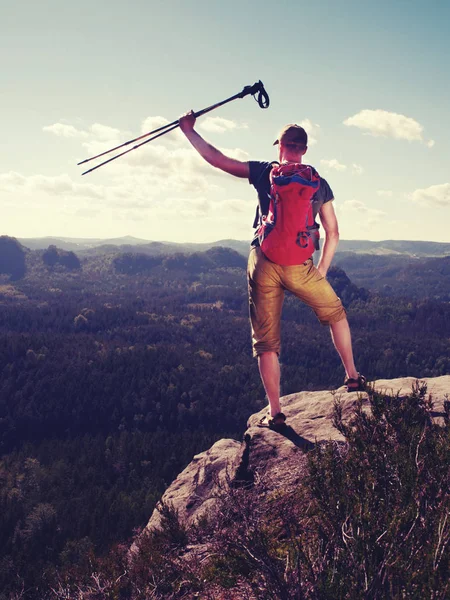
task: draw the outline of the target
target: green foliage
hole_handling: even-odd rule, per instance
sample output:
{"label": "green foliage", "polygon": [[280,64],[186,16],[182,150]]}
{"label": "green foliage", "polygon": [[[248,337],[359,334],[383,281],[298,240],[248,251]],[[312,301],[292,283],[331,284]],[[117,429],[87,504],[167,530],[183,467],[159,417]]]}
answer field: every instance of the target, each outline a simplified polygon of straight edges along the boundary
{"label": "green foliage", "polygon": [[58,264],[63,266],[70,270],[76,269],[80,269],[81,265],[80,261],[76,255],[73,251],[68,251],[59,249],[54,245],[50,245],[47,250],[44,251],[42,255],[42,259],[44,263],[47,267],[54,268]]}
{"label": "green foliage", "polygon": [[178,272],[184,278],[200,273],[203,273],[220,268],[246,268],[246,259],[239,253],[229,248],[216,247],[204,252],[195,252],[188,254],[179,252],[165,256],[161,254],[154,256],[143,253],[124,253],[114,258],[113,263],[115,268],[118,273],[129,274],[150,273],[160,267],[160,271],[173,273]]}
{"label": "green foliage", "polygon": [[[389,297],[399,297],[413,299],[427,299],[432,298],[443,301],[450,301],[450,256],[419,258],[415,256],[398,256],[394,254],[376,255],[347,252],[337,252],[335,263],[345,270],[353,282]],[[419,242],[411,242],[410,252],[414,254],[414,245],[420,246]],[[435,248],[437,254],[441,254],[443,249]],[[428,251],[433,252],[432,245]]]}
{"label": "green foliage", "polygon": [[70,270],[77,269],[81,269],[81,264],[79,259],[74,252],[70,251],[60,251],[59,258],[59,263],[63,266]]}
{"label": "green foliage", "polygon": [[0,237],[0,274],[7,274],[11,276],[11,280],[19,280],[24,276],[26,271],[25,254],[25,249],[16,239],[2,234]]}
{"label": "green foliage", "polygon": [[[130,539],[135,528],[144,525],[162,492],[194,456],[222,437],[240,438],[249,415],[264,406],[264,394],[250,349],[246,284],[242,257],[216,247],[201,256],[158,257],[141,269],[140,258],[130,272],[114,266],[114,255],[83,259],[83,270],[68,271],[60,265],[48,270],[39,251],[25,254],[27,275],[13,285],[0,286],[0,527],[0,588],[9,594],[22,588],[35,589],[52,571],[68,568],[69,561],[85,574],[94,557],[104,556],[115,543]],[[370,377],[433,376],[450,373],[450,305],[436,300],[401,300],[369,294],[353,285],[343,272],[337,271],[336,282],[349,314],[358,368]],[[312,313],[292,296],[286,295],[282,328],[283,393],[339,387],[343,379],[342,367],[325,328],[320,327]],[[230,586],[235,575],[221,563],[214,568]],[[243,565],[239,548],[235,554],[236,565]],[[268,536],[268,553],[273,540]]]}
{"label": "green foliage", "polygon": [[174,507],[161,501],[158,506],[158,510],[161,519],[159,527],[160,531],[159,535],[166,544],[172,548],[176,548],[185,546],[189,540],[186,532],[186,528],[181,523],[178,517],[178,514]]}
{"label": "green foliage", "polygon": [[[194,432],[177,434],[121,431],[109,436],[86,436],[65,440],[54,439],[40,444],[25,446],[22,451],[11,453],[0,462],[0,541],[2,552],[0,563],[0,590],[11,591],[24,578],[28,587],[39,585],[47,588],[50,568],[64,571],[75,565],[84,573],[90,572],[92,555],[102,556],[118,540],[129,540],[135,527],[146,522],[167,485],[205,444],[210,445],[218,438]],[[31,452],[40,458],[28,458]],[[177,534],[182,542],[182,530]]]}
{"label": "green foliage", "polygon": [[356,300],[361,300],[365,301],[369,298],[369,294],[367,290],[358,287],[352,283],[346,273],[340,268],[334,265],[328,270],[327,277],[336,293],[341,299],[344,305],[349,305]]}
{"label": "green foliage", "polygon": [[119,273],[132,275],[131,274],[143,273],[152,269],[153,267],[161,265],[163,259],[159,256],[150,256],[143,254],[123,253],[116,257],[115,257],[113,262],[115,270]]}
{"label": "green foliage", "polygon": [[[328,578],[322,580],[322,598],[353,597],[386,598],[445,598],[448,586],[450,551],[450,524],[448,518],[450,507],[450,429],[447,422],[444,428],[431,421],[432,400],[426,396],[426,386],[417,384],[410,396],[402,398],[371,394],[371,415],[359,400],[353,419],[347,424],[343,423],[340,403],[336,402],[334,416],[336,426],[346,438],[348,446],[342,447],[330,444],[311,455],[309,485],[316,502],[316,515],[321,521],[321,540],[333,545],[333,559]],[[331,568],[341,574],[346,573],[345,579],[332,578]]]}
{"label": "green foliage", "polygon": [[54,245],[50,245],[47,250],[44,251],[42,256],[44,264],[49,267],[53,267],[57,264],[59,259],[58,250],[56,246]]}

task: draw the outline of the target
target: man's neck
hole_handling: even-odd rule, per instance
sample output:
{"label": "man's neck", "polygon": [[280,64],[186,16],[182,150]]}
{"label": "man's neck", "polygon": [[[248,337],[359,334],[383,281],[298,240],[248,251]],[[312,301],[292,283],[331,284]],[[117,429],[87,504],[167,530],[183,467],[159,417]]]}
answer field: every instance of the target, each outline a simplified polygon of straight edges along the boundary
{"label": "man's neck", "polygon": [[302,164],[302,157],[301,155],[298,157],[280,157],[280,163],[283,164],[289,163]]}

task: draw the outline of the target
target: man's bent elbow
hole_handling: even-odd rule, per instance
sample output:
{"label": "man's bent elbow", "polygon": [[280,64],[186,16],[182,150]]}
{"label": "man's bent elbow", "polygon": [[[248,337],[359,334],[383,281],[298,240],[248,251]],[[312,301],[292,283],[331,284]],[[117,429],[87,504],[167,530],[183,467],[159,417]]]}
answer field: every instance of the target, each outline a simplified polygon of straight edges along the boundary
{"label": "man's bent elbow", "polygon": [[325,237],[330,240],[339,241],[339,237],[340,237],[338,229],[326,230],[325,228]]}

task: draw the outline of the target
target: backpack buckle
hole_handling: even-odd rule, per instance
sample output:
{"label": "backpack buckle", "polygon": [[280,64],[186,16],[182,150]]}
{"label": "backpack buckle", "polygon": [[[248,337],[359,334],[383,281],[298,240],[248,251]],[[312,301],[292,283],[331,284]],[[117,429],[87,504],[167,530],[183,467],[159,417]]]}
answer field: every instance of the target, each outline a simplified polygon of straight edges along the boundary
{"label": "backpack buckle", "polygon": [[303,231],[299,231],[297,235],[296,244],[301,248],[307,248],[309,243],[310,234],[311,233]]}

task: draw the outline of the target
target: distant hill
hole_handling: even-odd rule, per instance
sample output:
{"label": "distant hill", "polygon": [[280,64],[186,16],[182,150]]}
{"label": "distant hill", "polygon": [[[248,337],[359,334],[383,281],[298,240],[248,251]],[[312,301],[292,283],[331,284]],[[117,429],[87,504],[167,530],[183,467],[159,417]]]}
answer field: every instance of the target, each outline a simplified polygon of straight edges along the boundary
{"label": "distant hill", "polygon": [[54,237],[48,236],[41,238],[17,238],[21,244],[33,250],[38,249],[46,249],[50,245],[55,245],[59,248],[66,250],[74,250],[78,251],[110,245],[116,247],[128,244],[131,245],[147,244],[149,240],[145,240],[131,236],[126,236],[119,238],[106,239],[98,238],[82,238],[60,237]]}
{"label": "distant hill", "polygon": [[378,255],[389,254],[406,255],[414,257],[440,257],[450,255],[450,243],[445,243],[425,241],[401,240],[388,240],[376,242],[361,240],[340,240],[339,245],[339,252],[350,252],[374,254]]}
{"label": "distant hill", "polygon": [[348,252],[346,253],[337,253],[334,264],[343,269],[355,284],[387,295],[399,295],[412,298],[434,298],[446,301],[450,301],[450,256],[436,257],[414,257],[406,255],[374,255],[360,254]]}
{"label": "distant hill", "polygon": [[[365,240],[341,240],[333,264],[343,269],[355,285],[388,296],[407,296],[413,298],[432,298],[446,301],[450,300],[450,244],[430,241],[388,240],[377,242]],[[68,252],[74,252],[82,262],[101,262],[105,266],[104,259],[116,261],[118,257],[125,255],[135,255],[125,266],[119,261],[124,272],[136,272],[156,266],[152,259],[159,259],[158,264],[164,261],[164,268],[169,267],[173,269],[175,264],[187,274],[205,261],[209,264],[212,256],[200,257],[194,255],[210,252],[222,248],[239,254],[245,262],[249,252],[249,241],[227,239],[206,243],[185,243],[150,241],[130,236],[118,238],[105,239],[95,238],[22,238],[18,241],[25,247],[35,250],[46,249],[52,245]],[[175,263],[167,262],[170,256],[180,255]],[[146,262],[145,257],[152,260]],[[237,264],[234,257],[232,263]],[[182,266],[180,260],[184,261]]]}
{"label": "distant hill", "polygon": [[249,249],[249,241],[242,241],[229,239],[206,243],[185,243],[150,241],[129,236],[108,239],[92,238],[45,237],[41,238],[17,238],[21,244],[32,250],[45,249],[50,245],[54,245],[61,249],[76,251],[79,256],[93,256],[97,254],[115,254],[120,248],[120,252],[137,252],[152,255],[180,253],[203,252],[216,247],[225,247],[230,248],[246,256]]}
{"label": "distant hill", "polygon": [[[184,253],[205,251],[218,246],[231,248],[244,255],[248,255],[249,241],[229,239],[206,243],[161,242],[146,240],[130,236],[109,239],[89,238],[51,237],[37,238],[17,238],[22,245],[31,249],[44,249],[52,244],[62,249],[75,251],[81,256],[91,256],[98,253],[105,254],[115,253],[118,249],[129,252],[137,251],[152,255],[180,252]],[[396,240],[388,240],[376,242],[365,240],[340,240],[338,253],[349,252],[360,254],[385,255],[393,255],[413,257],[441,257],[450,255],[450,243],[444,243],[428,241]]]}

